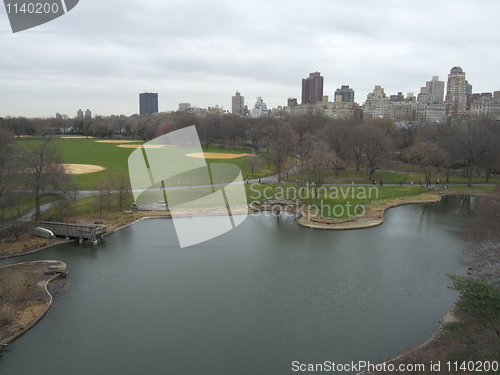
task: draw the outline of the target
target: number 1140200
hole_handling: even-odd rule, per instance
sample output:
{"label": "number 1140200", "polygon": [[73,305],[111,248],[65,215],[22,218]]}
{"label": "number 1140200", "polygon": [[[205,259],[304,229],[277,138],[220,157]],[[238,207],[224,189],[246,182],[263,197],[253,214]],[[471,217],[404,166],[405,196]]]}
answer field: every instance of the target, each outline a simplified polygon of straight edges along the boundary
{"label": "number 1140200", "polygon": [[41,14],[58,13],[59,9],[59,5],[55,2],[51,4],[49,3],[24,3],[20,4],[16,3],[13,4],[9,3],[6,4],[7,12],[10,13],[19,14],[17,13]]}

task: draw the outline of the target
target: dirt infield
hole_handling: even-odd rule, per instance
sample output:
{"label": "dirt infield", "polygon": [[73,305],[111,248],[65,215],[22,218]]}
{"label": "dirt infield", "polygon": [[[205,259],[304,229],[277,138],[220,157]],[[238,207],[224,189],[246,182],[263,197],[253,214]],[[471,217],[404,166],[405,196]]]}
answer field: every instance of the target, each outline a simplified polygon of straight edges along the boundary
{"label": "dirt infield", "polygon": [[142,142],[144,141],[134,140],[99,140],[94,142],[103,143],[133,143]]}
{"label": "dirt infield", "polygon": [[162,148],[170,145],[141,145],[143,144],[138,145],[124,144],[119,144],[121,145],[117,145],[117,147],[128,148],[138,148],[142,147],[147,148]]}
{"label": "dirt infield", "polygon": [[98,172],[104,170],[105,168],[101,166],[84,164],[63,164],[64,167],[67,173],[72,175],[83,174]]}
{"label": "dirt infield", "polygon": [[255,155],[246,153],[240,154],[236,154],[216,153],[190,153],[192,154],[187,154],[187,156],[196,158],[217,159],[230,159],[247,156],[253,156]]}

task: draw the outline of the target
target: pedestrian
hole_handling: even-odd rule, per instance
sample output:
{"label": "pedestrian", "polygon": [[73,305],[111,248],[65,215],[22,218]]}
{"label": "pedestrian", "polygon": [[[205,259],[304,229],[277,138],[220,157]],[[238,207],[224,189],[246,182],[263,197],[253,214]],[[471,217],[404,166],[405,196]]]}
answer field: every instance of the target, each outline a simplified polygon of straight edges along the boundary
{"label": "pedestrian", "polygon": [[259,178],[259,185],[261,182],[261,178]]}
{"label": "pedestrian", "polygon": [[374,180],[372,180],[372,184],[375,185],[376,185],[376,181]]}
{"label": "pedestrian", "polygon": [[383,182],[381,178],[380,182],[380,186],[383,186]]}
{"label": "pedestrian", "polygon": [[412,187],[413,185],[413,181],[410,181],[411,185]]}
{"label": "pedestrian", "polygon": [[402,181],[400,181],[400,186],[402,186]]}

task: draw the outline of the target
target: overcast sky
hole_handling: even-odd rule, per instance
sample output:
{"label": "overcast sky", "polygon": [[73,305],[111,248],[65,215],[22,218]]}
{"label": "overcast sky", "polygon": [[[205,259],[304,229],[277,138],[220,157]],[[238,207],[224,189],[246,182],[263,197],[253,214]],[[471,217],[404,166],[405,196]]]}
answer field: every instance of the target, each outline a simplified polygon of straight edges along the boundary
{"label": "overcast sky", "polygon": [[500,90],[500,69],[495,68],[500,60],[500,35],[498,28],[500,0],[468,1],[453,0],[414,1],[354,0],[349,2],[328,0],[207,1],[197,0],[82,0],[74,9],[56,20],[29,30],[12,34],[5,8],[0,8],[0,116],[53,117],[56,112],[75,118],[77,109],[90,109],[94,115],[124,114],[128,116],[138,112],[138,93],[143,92],[158,92],[160,111],[176,110],[181,101],[200,107],[219,105],[230,110],[232,95],[239,89],[249,107],[253,107],[257,96],[261,96],[270,108],[286,104],[288,97],[301,98],[301,79],[318,70],[324,78],[324,93],[332,100],[335,89],[346,83],[355,90],[355,100],[361,104],[376,85],[381,85],[387,94],[418,92],[435,74],[445,81],[452,66],[462,66],[475,92]]}

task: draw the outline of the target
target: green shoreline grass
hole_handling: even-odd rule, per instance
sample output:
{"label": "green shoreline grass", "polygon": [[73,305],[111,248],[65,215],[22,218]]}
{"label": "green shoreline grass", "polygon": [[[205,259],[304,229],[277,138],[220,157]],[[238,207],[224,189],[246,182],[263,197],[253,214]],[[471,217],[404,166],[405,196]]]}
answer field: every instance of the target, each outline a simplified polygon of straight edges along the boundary
{"label": "green shoreline grass", "polygon": [[[420,195],[437,194],[435,191],[416,186],[394,186],[349,186],[345,185],[329,186],[322,190],[317,202],[311,189],[301,191],[301,198],[297,194],[299,190],[299,185],[284,184],[281,188],[276,184],[245,184],[247,204],[251,205],[255,201],[260,202],[265,199],[276,198],[292,199],[298,197],[303,204],[316,206],[322,209],[323,216],[331,218],[342,219],[355,215],[354,207],[358,205],[367,206],[386,199],[396,199],[402,197],[412,197]],[[95,197],[87,197],[69,203],[68,207],[62,210],[55,208],[48,211],[43,215],[43,219],[56,221],[68,218],[98,213],[99,207]],[[480,194],[495,189],[491,186],[484,186],[471,188],[461,187],[457,189],[448,189],[448,193]],[[146,191],[139,197],[142,203],[164,200],[163,191]],[[192,198],[192,194],[203,196],[207,194],[207,189],[193,189],[177,190],[177,199],[185,192],[187,199]],[[127,210],[134,201],[132,194],[128,192],[123,202],[122,210]],[[118,208],[117,194],[112,194],[112,200],[111,209],[116,212]],[[107,216],[107,204],[103,209],[103,215]],[[221,190],[218,186],[215,191]],[[439,191],[445,193],[447,191]],[[168,205],[168,197],[166,204]]]}

